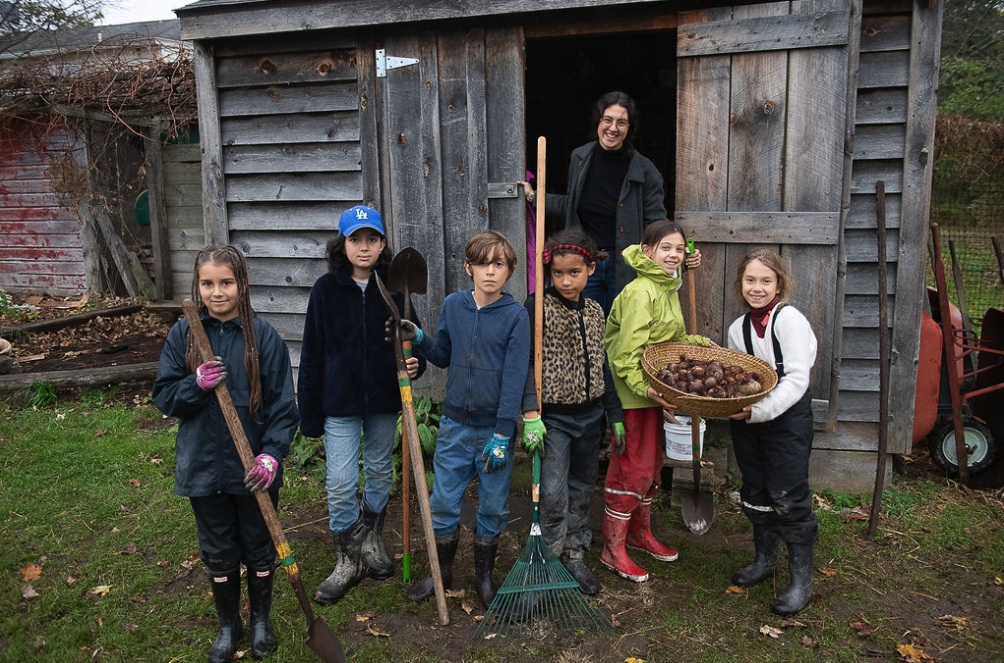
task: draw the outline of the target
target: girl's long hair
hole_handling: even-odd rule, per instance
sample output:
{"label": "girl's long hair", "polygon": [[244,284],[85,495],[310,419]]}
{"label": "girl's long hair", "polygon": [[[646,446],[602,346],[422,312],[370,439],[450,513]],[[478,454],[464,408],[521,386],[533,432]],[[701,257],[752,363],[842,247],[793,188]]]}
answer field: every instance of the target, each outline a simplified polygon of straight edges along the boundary
{"label": "girl's long hair", "polygon": [[[205,305],[201,297],[199,285],[199,273],[202,266],[208,263],[229,267],[233,273],[237,284],[238,294],[238,314],[240,318],[245,343],[244,364],[250,387],[250,410],[252,414],[259,408],[261,399],[261,386],[259,362],[254,322],[254,313],[250,303],[248,274],[245,259],[236,247],[229,245],[216,245],[200,250],[195,261],[192,289],[192,298],[202,313]],[[186,368],[193,374],[201,361],[190,329],[186,339]]]}

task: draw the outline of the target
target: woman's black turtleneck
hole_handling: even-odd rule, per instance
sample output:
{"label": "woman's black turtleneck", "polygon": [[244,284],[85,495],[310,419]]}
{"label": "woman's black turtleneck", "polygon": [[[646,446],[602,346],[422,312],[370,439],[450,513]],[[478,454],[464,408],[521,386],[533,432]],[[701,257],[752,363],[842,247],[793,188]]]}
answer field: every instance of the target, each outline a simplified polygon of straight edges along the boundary
{"label": "woman's black turtleneck", "polygon": [[593,152],[577,211],[583,229],[587,231],[601,249],[613,248],[616,244],[616,211],[623,183],[629,166],[631,151],[626,147],[616,150],[605,150],[597,143]]}

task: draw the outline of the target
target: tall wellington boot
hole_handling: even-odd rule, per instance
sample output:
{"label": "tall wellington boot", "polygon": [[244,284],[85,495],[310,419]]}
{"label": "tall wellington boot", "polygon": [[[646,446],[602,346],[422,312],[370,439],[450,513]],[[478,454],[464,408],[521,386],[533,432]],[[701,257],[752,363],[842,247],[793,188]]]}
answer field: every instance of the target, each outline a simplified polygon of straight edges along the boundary
{"label": "tall wellington boot", "polygon": [[238,642],[242,634],[242,624],[239,612],[240,594],[241,585],[240,580],[240,567],[223,572],[210,570],[210,579],[214,602],[219,623],[219,631],[208,653],[208,659],[210,663],[230,663],[237,649]]}
{"label": "tall wellington boot", "polygon": [[348,590],[354,586],[365,577],[366,572],[361,551],[367,529],[360,514],[355,523],[346,530],[333,535],[336,557],[336,565],[333,571],[315,590],[313,600],[322,605],[334,603],[341,599]]}
{"label": "tall wellington boot", "polygon": [[[444,589],[450,588],[452,584],[452,568],[459,539],[459,529],[445,535],[436,535],[436,548]],[[411,602],[422,602],[435,593],[435,585],[431,573],[422,581],[414,584],[407,592],[406,599]]]}
{"label": "tall wellington boot", "polygon": [[784,616],[795,615],[804,609],[808,603],[813,593],[813,574],[814,570],[813,559],[814,544],[798,544],[790,542],[787,545],[789,556],[789,566],[790,576],[788,586],[775,602],[772,607],[774,612]]}
{"label": "tall wellington boot", "polygon": [[761,526],[754,526],[753,533],[755,552],[755,558],[753,563],[735,572],[732,579],[734,584],[741,587],[749,587],[771,578],[776,574],[781,540],[773,531]]}
{"label": "tall wellington boot", "polygon": [[605,511],[603,535],[604,539],[604,547],[601,556],[601,563],[620,576],[635,582],[645,582],[649,576],[647,572],[632,561],[626,550],[626,539],[631,515],[614,511],[607,507]]}
{"label": "tall wellington boot", "polygon": [[274,569],[270,567],[265,570],[248,570],[248,588],[250,607],[251,651],[253,659],[258,660],[271,653],[277,649],[278,642],[272,630],[270,615],[274,577]]}

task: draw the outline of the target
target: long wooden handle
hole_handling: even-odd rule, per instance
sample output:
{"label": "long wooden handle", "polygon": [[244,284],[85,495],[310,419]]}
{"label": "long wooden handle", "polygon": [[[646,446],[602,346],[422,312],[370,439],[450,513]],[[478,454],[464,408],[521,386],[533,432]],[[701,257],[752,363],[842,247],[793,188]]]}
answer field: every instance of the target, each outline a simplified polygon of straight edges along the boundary
{"label": "long wooden handle", "polygon": [[407,372],[403,349],[398,328],[394,345],[397,362],[397,374],[402,402],[402,413],[403,433],[410,447],[412,467],[422,523],[425,535],[431,574],[433,578],[438,614],[441,625],[446,626],[450,621],[446,605],[443,584],[431,514],[428,491],[425,481],[425,472],[413,403],[410,379]]}
{"label": "long wooden handle", "polygon": [[[252,493],[256,498],[282,565],[285,569],[292,584],[301,607],[308,621],[308,633],[315,620],[310,601],[303,587],[298,568],[291,550],[278,520],[275,509],[266,491],[256,491]],[[243,465],[246,473],[255,466],[255,460],[243,427],[237,413],[225,381],[222,381],[213,389]],[[200,319],[197,306],[191,299],[185,299],[182,308],[195,342],[196,348],[203,362],[212,360],[214,356],[210,343]]]}
{"label": "long wooden handle", "polygon": [[[402,578],[405,583],[410,582],[411,578],[410,522],[411,472],[411,452],[408,432],[402,418],[402,544]],[[406,358],[412,355],[412,341],[403,341],[401,347]]]}
{"label": "long wooden handle", "polygon": [[[700,492],[701,486],[700,443],[700,416],[691,413],[691,424],[694,494],[696,495]],[[690,334],[697,334],[697,320],[695,271],[692,268],[686,272],[688,285],[689,314]]]}
{"label": "long wooden handle", "polygon": [[538,140],[537,163],[538,170],[536,180],[537,187],[536,200],[535,255],[535,294],[534,327],[535,332],[534,345],[534,376],[538,407],[542,407],[542,357],[544,272],[543,263],[543,248],[545,240],[546,154],[546,139],[543,135]]}

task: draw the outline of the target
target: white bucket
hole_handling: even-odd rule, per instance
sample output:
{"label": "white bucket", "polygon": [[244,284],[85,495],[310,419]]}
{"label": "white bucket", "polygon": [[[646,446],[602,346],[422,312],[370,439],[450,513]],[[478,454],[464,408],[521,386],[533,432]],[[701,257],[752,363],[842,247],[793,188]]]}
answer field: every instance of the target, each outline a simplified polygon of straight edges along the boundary
{"label": "white bucket", "polygon": [[[686,415],[676,414],[676,418],[680,423],[679,425],[668,422],[664,423],[666,450],[666,455],[671,459],[683,461],[689,461],[693,460],[691,418]],[[703,456],[703,444],[706,428],[706,421],[702,418],[699,426],[700,452]]]}

